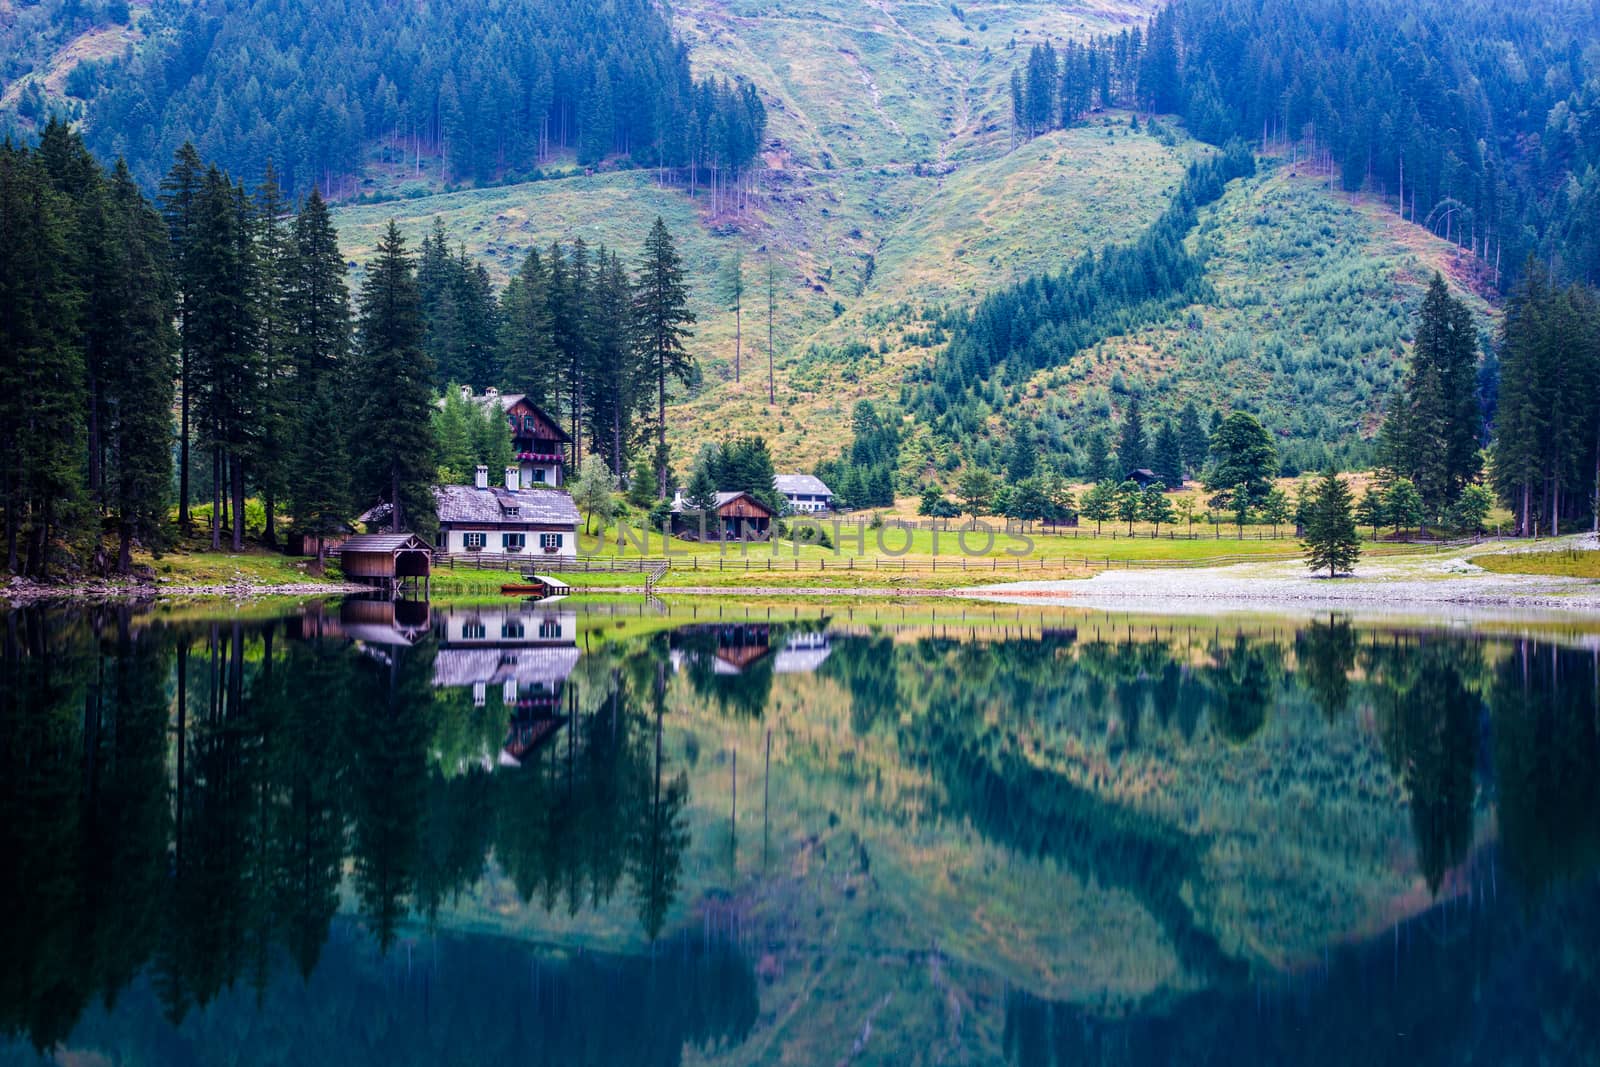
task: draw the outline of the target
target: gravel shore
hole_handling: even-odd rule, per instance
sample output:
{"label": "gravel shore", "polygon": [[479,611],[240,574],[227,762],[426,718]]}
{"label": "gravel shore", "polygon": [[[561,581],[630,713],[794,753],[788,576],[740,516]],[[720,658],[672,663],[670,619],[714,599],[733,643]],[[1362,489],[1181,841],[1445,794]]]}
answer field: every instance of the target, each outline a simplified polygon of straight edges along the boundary
{"label": "gravel shore", "polygon": [[1206,569],[1148,569],[1107,571],[1085,580],[1026,582],[988,586],[966,591],[969,595],[1014,602],[1051,602],[1089,608],[1124,610],[1133,607],[1159,613],[1206,614],[1285,606],[1301,610],[1371,610],[1415,614],[1452,607],[1486,607],[1536,609],[1600,615],[1600,582],[1587,579],[1490,573],[1457,556],[1377,560],[1359,565],[1354,576],[1336,579],[1312,576],[1297,562],[1258,563]]}

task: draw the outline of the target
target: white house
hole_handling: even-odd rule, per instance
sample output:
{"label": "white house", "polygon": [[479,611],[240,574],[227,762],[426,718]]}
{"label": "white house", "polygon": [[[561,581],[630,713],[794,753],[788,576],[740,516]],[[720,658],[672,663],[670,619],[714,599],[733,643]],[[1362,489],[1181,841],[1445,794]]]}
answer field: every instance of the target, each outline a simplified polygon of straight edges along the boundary
{"label": "white house", "polygon": [[576,557],[579,513],[569,494],[557,489],[521,489],[521,467],[507,466],[504,487],[489,487],[487,467],[478,466],[474,486],[437,486],[433,487],[439,522],[438,549],[453,554],[523,554],[534,564],[542,557]]}
{"label": "white house", "polygon": [[812,475],[799,474],[775,475],[774,488],[787,502],[789,511],[795,514],[817,513],[831,510],[834,493],[820,479]]}

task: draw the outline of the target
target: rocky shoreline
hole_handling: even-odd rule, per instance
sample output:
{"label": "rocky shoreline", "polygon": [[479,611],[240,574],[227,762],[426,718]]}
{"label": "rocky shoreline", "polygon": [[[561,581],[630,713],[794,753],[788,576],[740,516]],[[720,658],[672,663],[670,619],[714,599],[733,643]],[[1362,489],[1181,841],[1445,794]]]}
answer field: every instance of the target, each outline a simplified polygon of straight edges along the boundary
{"label": "rocky shoreline", "polygon": [[40,583],[14,577],[10,582],[0,588],[0,606],[15,608],[50,602],[96,602],[121,601],[146,602],[163,599],[209,598],[234,601],[240,601],[272,597],[307,597],[344,595],[369,592],[365,587],[346,583],[312,582],[267,584],[238,581],[222,583],[185,583],[134,578],[130,580],[99,579]]}

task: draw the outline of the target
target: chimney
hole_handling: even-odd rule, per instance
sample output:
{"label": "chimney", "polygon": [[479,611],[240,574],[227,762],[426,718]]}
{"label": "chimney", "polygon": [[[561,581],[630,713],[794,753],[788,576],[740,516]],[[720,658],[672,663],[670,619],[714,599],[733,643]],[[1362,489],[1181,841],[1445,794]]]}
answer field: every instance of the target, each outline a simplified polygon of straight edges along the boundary
{"label": "chimney", "polygon": [[472,387],[469,385],[463,385],[460,389],[462,399],[467,401],[471,400],[473,396]]}
{"label": "chimney", "polygon": [[488,489],[488,466],[481,464],[476,466],[475,481],[475,486],[479,489]]}
{"label": "chimney", "polygon": [[505,469],[505,485],[508,490],[517,491],[520,487],[520,470],[518,466],[508,465]]}

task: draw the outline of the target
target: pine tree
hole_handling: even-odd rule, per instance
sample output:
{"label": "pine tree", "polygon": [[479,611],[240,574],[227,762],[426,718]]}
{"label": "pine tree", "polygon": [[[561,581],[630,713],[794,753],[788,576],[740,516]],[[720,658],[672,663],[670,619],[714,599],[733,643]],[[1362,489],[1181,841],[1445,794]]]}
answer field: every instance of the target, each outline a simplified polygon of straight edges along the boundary
{"label": "pine tree", "polygon": [[204,167],[192,143],[186,141],[176,154],[173,165],[160,184],[162,212],[168,228],[174,280],[176,284],[178,307],[180,420],[179,443],[179,525],[184,534],[190,533],[192,411],[194,391],[191,345],[193,332],[191,325],[198,283],[195,255],[195,234],[198,218],[198,207],[204,179]]}
{"label": "pine tree", "polygon": [[1153,466],[1154,471],[1167,486],[1175,489],[1182,488],[1184,480],[1184,468],[1182,448],[1179,436],[1169,420],[1163,420],[1157,433],[1154,449]]}
{"label": "pine tree", "polygon": [[499,356],[501,371],[500,385],[506,390],[527,395],[543,406],[551,389],[550,377],[556,360],[552,332],[550,271],[536,247],[531,250],[508,284],[501,298]]}
{"label": "pine tree", "polygon": [[344,261],[326,204],[314,188],[294,220],[290,237],[291,269],[284,288],[285,348],[291,377],[285,389],[289,396],[288,495],[299,530],[317,537],[318,567],[323,563],[326,538],[340,531],[352,505],[347,438],[350,359],[350,307]]}
{"label": "pine tree", "polygon": [[1209,453],[1209,434],[1202,424],[1196,407],[1192,400],[1185,404],[1180,416],[1178,431],[1185,473],[1191,475],[1199,475],[1205,467]]}
{"label": "pine tree", "polygon": [[243,189],[214,167],[208,168],[196,206],[196,218],[192,233],[189,331],[191,372],[196,380],[192,391],[200,403],[202,439],[212,457],[212,548],[220,549],[225,510],[232,508],[232,550],[243,549],[246,463],[254,457],[262,383],[256,298],[258,265],[252,206]]}
{"label": "pine tree", "polygon": [[120,339],[118,374],[106,378],[107,440],[106,500],[116,519],[119,543],[118,570],[125,575],[132,570],[131,547],[136,540],[156,554],[165,546],[172,470],[172,419],[173,383],[176,372],[175,287],[167,254],[168,238],[163,220],[138,190],[125,164],[118,160],[109,188],[110,241],[105,283]]}
{"label": "pine tree", "polygon": [[1086,442],[1086,465],[1083,473],[1089,481],[1097,483],[1105,480],[1110,476],[1109,449],[1105,433],[1099,429],[1090,433]]}
{"label": "pine tree", "polygon": [[5,513],[8,570],[41,579],[47,575],[53,539],[74,526],[83,496],[82,459],[85,451],[83,365],[77,321],[82,300],[71,273],[71,204],[52,188],[48,173],[33,152],[0,143],[0,219],[5,219],[6,235],[0,243],[0,361],[0,503]]}
{"label": "pine tree", "polygon": [[1477,396],[1478,349],[1475,326],[1467,305],[1451,296],[1442,276],[1436,273],[1423,301],[1407,376],[1389,409],[1381,435],[1382,465],[1394,475],[1411,478],[1417,485],[1427,513],[1436,518],[1442,515],[1480,472],[1479,445],[1481,422]]}
{"label": "pine tree", "polygon": [[1118,450],[1118,463],[1123,474],[1146,467],[1146,443],[1144,433],[1140,399],[1136,396],[1131,400],[1121,428]]}
{"label": "pine tree", "polygon": [[269,161],[254,200],[255,236],[257,263],[254,306],[257,320],[261,386],[254,419],[256,481],[262,495],[265,517],[262,544],[275,548],[277,507],[289,493],[293,422],[291,387],[293,367],[291,358],[287,298],[298,263],[285,219],[288,213],[273,165]]}
{"label": "pine tree", "polygon": [[1328,470],[1322,477],[1312,493],[1303,543],[1308,566],[1314,571],[1327,570],[1330,578],[1353,568],[1360,555],[1360,543],[1352,507],[1352,498],[1348,486],[1334,471]]}
{"label": "pine tree", "polygon": [[695,322],[695,316],[688,309],[688,292],[681,260],[663,220],[658,216],[645,243],[644,258],[635,289],[635,304],[642,361],[649,369],[650,380],[655,388],[657,404],[655,426],[657,441],[656,465],[659,491],[663,498],[667,493],[666,394],[671,381],[687,385],[693,380],[697,365],[684,346],[684,341],[694,336],[688,327]]}
{"label": "pine tree", "polygon": [[1011,482],[1017,484],[1033,477],[1038,465],[1037,450],[1032,435],[1024,430],[1017,433],[1014,437],[1007,461],[1007,473]]}
{"label": "pine tree", "polygon": [[352,424],[362,428],[362,448],[354,450],[357,500],[379,499],[392,505],[390,529],[431,535],[436,520],[430,487],[435,475],[431,419],[434,395],[430,384],[434,370],[424,348],[425,330],[413,261],[396,224],[392,219],[368,268],[359,299],[359,355],[352,386],[356,394]]}

